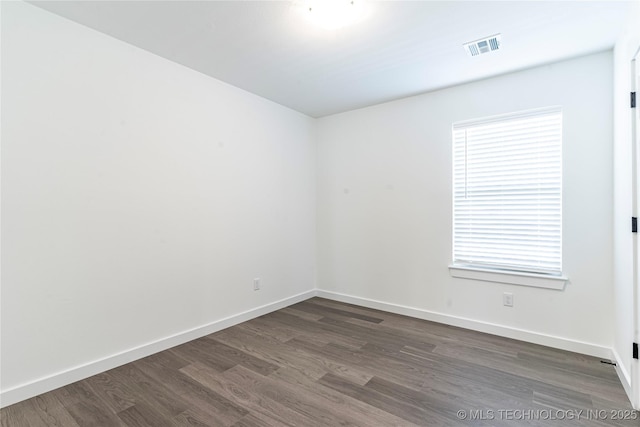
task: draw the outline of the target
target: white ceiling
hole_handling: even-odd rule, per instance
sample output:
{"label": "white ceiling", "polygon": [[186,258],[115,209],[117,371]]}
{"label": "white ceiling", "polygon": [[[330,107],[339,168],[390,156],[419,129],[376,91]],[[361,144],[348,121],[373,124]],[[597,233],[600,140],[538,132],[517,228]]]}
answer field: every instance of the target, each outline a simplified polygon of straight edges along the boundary
{"label": "white ceiling", "polygon": [[[620,1],[561,2],[557,1],[368,1],[368,17],[354,26],[332,31],[311,27],[287,1],[32,1],[35,5],[181,64],[311,116],[320,117],[545,63],[611,48],[623,27],[630,2]],[[461,44],[496,33],[502,33],[502,50],[473,58],[467,56]]]}

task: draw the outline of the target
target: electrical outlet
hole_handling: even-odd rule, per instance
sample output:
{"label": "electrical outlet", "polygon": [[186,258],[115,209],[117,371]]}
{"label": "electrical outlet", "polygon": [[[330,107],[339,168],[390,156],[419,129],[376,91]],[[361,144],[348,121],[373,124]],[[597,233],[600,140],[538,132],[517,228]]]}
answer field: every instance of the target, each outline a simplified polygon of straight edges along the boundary
{"label": "electrical outlet", "polygon": [[504,293],[503,294],[503,304],[504,306],[513,307],[513,294],[511,293],[506,292]]}
{"label": "electrical outlet", "polygon": [[255,278],[253,281],[253,287],[254,291],[256,291],[260,290],[261,285],[261,281],[260,278]]}

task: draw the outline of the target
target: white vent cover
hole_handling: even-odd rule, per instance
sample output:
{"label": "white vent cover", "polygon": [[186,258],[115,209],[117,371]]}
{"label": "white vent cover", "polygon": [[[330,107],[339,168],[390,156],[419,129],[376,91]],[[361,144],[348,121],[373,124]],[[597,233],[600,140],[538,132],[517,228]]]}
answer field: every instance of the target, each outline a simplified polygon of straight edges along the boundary
{"label": "white vent cover", "polygon": [[494,51],[499,50],[501,45],[501,34],[497,34],[485,38],[470,42],[464,44],[464,48],[470,56],[477,56],[481,54],[488,53]]}

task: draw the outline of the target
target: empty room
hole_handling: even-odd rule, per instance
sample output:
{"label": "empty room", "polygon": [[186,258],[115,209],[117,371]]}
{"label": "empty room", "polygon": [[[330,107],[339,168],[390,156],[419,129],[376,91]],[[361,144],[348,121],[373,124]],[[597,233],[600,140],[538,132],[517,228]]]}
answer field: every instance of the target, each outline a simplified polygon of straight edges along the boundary
{"label": "empty room", "polygon": [[0,1],[0,138],[0,413],[2,426],[236,426],[634,426],[640,425],[640,248],[637,235],[640,179],[640,109],[635,105],[640,82],[640,1],[394,1],[354,0],[218,1],[4,1]]}

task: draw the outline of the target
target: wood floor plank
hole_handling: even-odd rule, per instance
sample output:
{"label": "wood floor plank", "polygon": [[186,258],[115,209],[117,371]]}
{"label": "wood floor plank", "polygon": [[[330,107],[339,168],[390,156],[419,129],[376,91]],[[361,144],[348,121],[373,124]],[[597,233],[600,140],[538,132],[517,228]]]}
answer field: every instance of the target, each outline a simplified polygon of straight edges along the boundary
{"label": "wood floor plank", "polygon": [[34,405],[38,413],[47,426],[71,427],[78,426],[78,424],[69,413],[61,402],[52,393],[46,393],[36,397],[33,400]]}
{"label": "wood floor plank", "polygon": [[520,408],[530,406],[533,401],[533,386],[522,377],[483,367],[476,367],[470,364],[438,362],[433,364],[424,380],[421,390],[437,391],[455,396],[473,397],[480,396],[487,407],[493,409],[488,403],[493,402],[511,408]]}
{"label": "wood floor plank", "polygon": [[324,365],[331,368],[325,370],[333,373],[338,376],[345,378],[357,384],[364,385],[374,376],[366,370],[361,368],[356,364],[351,363],[345,358],[337,357],[335,352],[332,352],[326,345],[322,346],[318,346],[303,339],[294,338],[286,343],[295,348],[300,352],[305,352],[312,355],[316,358],[323,361]]}
{"label": "wood floor plank", "polygon": [[342,394],[311,380],[297,371],[287,368],[282,368],[270,375],[271,378],[277,379],[288,383],[307,392],[311,395],[317,394],[323,396],[335,404],[334,410],[341,413],[349,412],[367,425],[404,426],[411,426],[412,424],[401,418],[358,400]]}
{"label": "wood floor plank", "polygon": [[328,316],[333,316],[357,319],[376,324],[380,323],[385,319],[368,315],[362,314],[356,311],[342,309],[326,306],[318,306],[316,303],[317,300],[307,300],[296,305],[299,309],[319,315]]}
{"label": "wood floor plank", "polygon": [[428,371],[422,366],[415,364],[411,364],[397,357],[390,357],[382,353],[376,354],[363,349],[355,350],[348,349],[337,345],[330,344],[324,347],[327,354],[332,354],[339,360],[344,360],[344,363],[351,363],[364,369],[374,375],[378,375],[395,382],[417,390],[421,388]]}
{"label": "wood floor plank", "polygon": [[345,347],[356,348],[360,348],[368,342],[365,340],[353,338],[352,336],[334,332],[321,323],[299,318],[284,311],[278,311],[269,314],[265,320],[279,324],[287,325],[295,330],[303,331],[304,333],[295,338],[300,338],[311,339],[320,343],[328,344],[332,343],[341,345]]}
{"label": "wood floor plank", "polygon": [[238,364],[225,358],[219,357],[215,352],[211,352],[208,348],[201,348],[204,347],[198,343],[204,341],[200,339],[170,349],[169,351],[192,363],[196,361],[203,363],[220,372],[227,370]]}
{"label": "wood floor plank", "polygon": [[172,418],[182,413],[188,409],[188,404],[178,395],[172,390],[165,386],[165,384],[150,377],[138,369],[135,365],[130,363],[109,371],[108,373],[122,382],[126,382],[134,391],[136,397],[136,401],[143,401],[160,411],[168,418]]}
{"label": "wood floor plank", "polygon": [[258,373],[264,375],[268,375],[279,368],[277,365],[270,363],[234,348],[216,340],[213,336],[205,336],[202,340],[208,344],[208,351],[209,351],[236,364],[240,364],[245,367]]}
{"label": "wood floor plank", "polygon": [[27,417],[30,412],[31,411],[29,407],[31,404],[29,400],[23,401],[4,408],[0,409],[0,422],[2,427],[19,426],[29,426],[32,425],[28,422]]}
{"label": "wood floor plank", "polygon": [[117,427],[126,426],[126,424],[124,423],[113,414],[104,408],[93,403],[89,400],[85,401],[81,401],[66,407],[67,410],[77,423],[78,424],[84,427]]}
{"label": "wood floor plank", "polygon": [[400,334],[377,329],[374,330],[369,328],[328,317],[319,320],[317,323],[322,325],[329,330],[333,332],[358,338],[367,342],[367,344],[374,344],[380,347],[395,347],[399,345],[409,345],[416,342],[426,345],[433,345],[432,343],[426,342],[416,339],[411,339],[404,337]]}
{"label": "wood floor plank", "polygon": [[57,396],[64,396],[64,400],[60,399],[68,413],[74,418],[77,423],[83,426],[120,426],[124,425],[118,418],[101,397],[89,386],[90,378],[68,385],[64,389],[64,393],[58,392]]}
{"label": "wood floor plank", "polygon": [[173,349],[169,349],[171,350],[159,352],[149,356],[142,359],[141,360],[153,365],[163,367],[169,370],[177,370],[189,364],[190,362],[178,355],[171,351]]}
{"label": "wood floor plank", "polygon": [[278,381],[270,377],[255,378],[257,386],[256,391],[268,398],[279,402],[306,417],[327,426],[335,426],[339,425],[368,427],[369,425],[366,420],[360,419],[350,412],[342,411],[343,407],[320,393],[307,393],[303,390],[294,386],[288,382]]}
{"label": "wood floor plank", "polygon": [[167,419],[160,413],[144,403],[139,403],[117,413],[118,417],[123,421],[125,425],[135,427],[171,427],[173,423]]}
{"label": "wood floor plank", "polygon": [[[384,427],[389,426],[550,426],[569,427],[640,426],[640,413],[633,411],[613,367],[602,363],[596,358],[464,329],[320,298],[305,301],[24,401],[0,410],[1,427],[91,426],[266,427],[298,426],[305,427],[348,426]],[[542,419],[539,414],[560,413],[572,410],[601,411],[608,419]],[[506,419],[499,411],[520,411],[526,418]],[[627,420],[612,420],[614,414],[626,414]]]}
{"label": "wood floor plank", "polygon": [[[318,305],[361,314],[383,319],[383,321],[389,317],[398,316],[398,315],[391,313],[377,310],[369,308],[341,302],[319,297],[310,299],[306,301]],[[297,303],[287,308],[296,310]],[[318,319],[322,317],[326,315],[318,315]]]}
{"label": "wood floor plank", "polygon": [[295,337],[299,336],[304,332],[297,328],[292,328],[285,324],[279,323],[269,322],[269,315],[265,315],[244,323],[243,322],[243,327],[250,330],[259,335],[265,335],[274,338],[279,341],[285,342]]}
{"label": "wood floor plank", "polygon": [[232,427],[287,427],[288,425],[275,420],[270,418],[257,416],[249,414],[234,424]]}
{"label": "wood floor plank", "polygon": [[[178,427],[210,427],[210,421],[207,421],[207,417],[199,414],[194,414],[192,411],[188,410],[177,415],[171,419],[172,424]],[[203,418],[201,420],[199,416]]]}
{"label": "wood floor plank", "polygon": [[245,329],[241,324],[234,331],[233,336],[230,334],[219,336],[217,339],[228,343],[233,346],[241,347],[246,343],[250,343],[248,351],[255,352],[265,358],[269,357],[277,361],[279,367],[287,366],[301,371],[315,379],[319,378],[327,372],[333,372],[339,375],[352,375],[359,378],[363,378],[367,376],[356,369],[347,367],[332,360],[304,350],[288,344],[279,342],[275,339],[259,335],[249,329]]}
{"label": "wood floor plank", "polygon": [[294,306],[290,306],[285,308],[278,311],[278,313],[290,314],[305,320],[312,321],[316,321],[325,316],[306,312],[301,310],[297,310]]}
{"label": "wood floor plank", "polygon": [[396,399],[392,397],[364,387],[349,382],[332,374],[328,374],[321,378],[318,382],[339,392],[390,413],[416,425],[425,426],[425,425],[442,426],[454,425],[450,419],[441,417],[437,414],[430,414],[424,409]]}
{"label": "wood floor plank", "polygon": [[251,390],[250,401],[254,401],[258,404],[254,408],[254,413],[260,413],[284,423],[296,426],[308,426],[312,427],[327,425],[322,420],[314,418],[300,411],[293,407],[285,400],[279,398],[276,390],[276,394],[268,394],[261,392],[261,387],[264,387],[266,377],[263,377],[239,365],[227,371],[220,376],[246,390]]}
{"label": "wood floor plank", "polygon": [[136,399],[133,392],[125,382],[121,382],[116,379],[108,372],[98,374],[86,379],[85,383],[102,402],[113,412],[117,413],[135,405]]}
{"label": "wood floor plank", "polygon": [[180,370],[205,386],[216,390],[230,400],[247,409],[250,414],[263,418],[276,420],[277,423],[302,426],[307,425],[317,425],[314,421],[306,418],[278,402],[256,393],[258,374],[240,365],[221,374],[211,370],[205,365],[194,364],[183,368]]}
{"label": "wood floor plank", "polygon": [[439,391],[432,391],[428,392],[422,391],[417,391],[378,377],[374,377],[363,387],[368,390],[374,390],[380,394],[420,409],[428,413],[430,417],[438,417],[449,422],[456,422],[455,413],[463,405],[462,397],[452,398],[451,394],[443,393]]}
{"label": "wood floor plank", "polygon": [[205,387],[180,371],[168,370],[159,367],[143,359],[133,363],[149,376],[163,382],[175,392],[188,404],[190,411],[197,415],[196,410],[207,415],[211,420],[215,420],[219,425],[229,425],[248,414],[247,410],[227,399],[218,393],[218,391]]}
{"label": "wood floor plank", "polygon": [[[504,356],[494,352],[483,352],[477,349],[472,354],[464,346],[458,345],[438,346],[433,352],[447,358],[451,358],[507,372],[561,388],[569,388],[579,391],[595,392],[619,389],[619,385],[612,381],[610,375],[602,376],[596,381],[586,372],[581,373],[569,372],[551,365],[535,363],[531,361],[524,362],[509,356]],[[594,358],[593,363],[597,365],[598,361]]]}
{"label": "wood floor plank", "polygon": [[52,393],[46,393],[31,399],[17,404],[2,410],[2,426],[20,426],[22,425],[36,427],[44,426],[77,427],[78,425],[74,418],[68,412]]}

